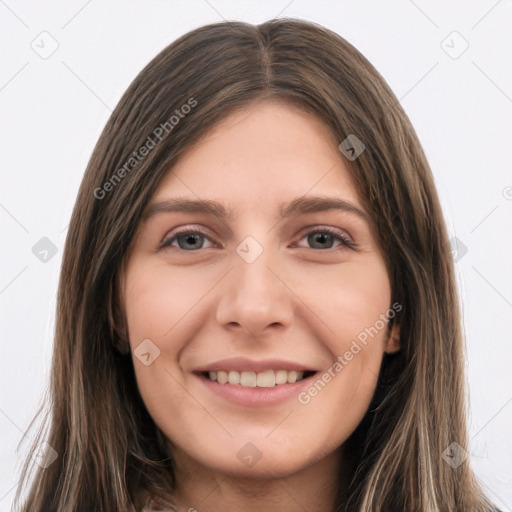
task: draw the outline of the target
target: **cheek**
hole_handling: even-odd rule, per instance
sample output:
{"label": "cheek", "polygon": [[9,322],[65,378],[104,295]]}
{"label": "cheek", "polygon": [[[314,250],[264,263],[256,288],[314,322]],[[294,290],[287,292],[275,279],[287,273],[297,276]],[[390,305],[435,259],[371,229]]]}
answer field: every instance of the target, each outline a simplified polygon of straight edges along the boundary
{"label": "cheek", "polygon": [[[329,404],[336,404],[344,413],[347,431],[356,426],[366,411],[375,390],[387,335],[387,322],[383,320],[390,306],[391,294],[387,271],[382,261],[368,258],[359,262],[340,266],[335,272],[331,269],[320,268],[314,273],[309,273],[307,280],[303,282],[302,296],[308,297],[308,305],[315,315],[322,320],[322,338],[332,356],[332,365],[319,375],[313,386],[305,392],[300,403],[309,404],[310,412],[318,408],[318,413]],[[336,408],[333,412],[332,424],[336,423]]]}
{"label": "cheek", "polygon": [[375,257],[369,257],[337,266],[336,269],[328,266],[314,268],[302,273],[301,281],[297,280],[297,286],[300,286],[300,296],[314,315],[320,319],[328,334],[329,344],[332,352],[338,355],[348,349],[352,341],[359,337],[364,339],[364,333],[371,331],[372,336],[368,335],[367,341],[383,340],[387,332],[387,326],[381,319],[389,309],[391,300],[391,292],[387,271],[383,262]]}
{"label": "cheek", "polygon": [[198,305],[211,287],[214,280],[212,276],[207,273],[173,270],[167,265],[160,265],[134,264],[132,269],[128,271],[126,280],[125,307],[130,343],[132,347],[147,338],[152,339],[157,345],[164,342],[169,337],[171,330],[179,328],[179,324],[184,317],[188,319],[199,311]]}
{"label": "cheek", "polygon": [[[126,274],[125,301],[125,312],[128,330],[129,343],[133,354],[133,363],[138,387],[147,409],[155,420],[161,416],[163,402],[178,414],[183,410],[180,406],[188,398],[182,387],[174,382],[173,376],[179,375],[181,371],[178,362],[181,350],[194,336],[204,322],[208,314],[204,299],[220,277],[213,275],[211,269],[190,271],[190,269],[174,269],[165,264],[148,263],[142,259],[133,258]],[[139,355],[148,351],[148,346],[152,363],[147,365],[142,362],[144,358],[139,359]]]}
{"label": "cheek", "polygon": [[[168,265],[148,263],[142,259],[132,258],[126,274],[126,283],[124,296],[125,312],[130,346],[133,354],[133,362],[138,388],[147,410],[158,425],[165,428],[169,421],[169,415],[172,410],[173,421],[180,421],[180,417],[189,415],[192,408],[183,408],[183,404],[189,403],[190,398],[179,380],[180,370],[177,364],[180,352],[187,341],[194,337],[194,331],[201,325],[200,317],[206,313],[201,307],[201,300],[212,286],[212,276],[191,271],[173,269]],[[147,366],[138,355],[149,350],[151,361]],[[139,352],[138,347],[144,341],[149,348]],[[156,352],[152,345],[147,344],[148,339],[157,347]],[[198,416],[199,422],[205,419]]]}

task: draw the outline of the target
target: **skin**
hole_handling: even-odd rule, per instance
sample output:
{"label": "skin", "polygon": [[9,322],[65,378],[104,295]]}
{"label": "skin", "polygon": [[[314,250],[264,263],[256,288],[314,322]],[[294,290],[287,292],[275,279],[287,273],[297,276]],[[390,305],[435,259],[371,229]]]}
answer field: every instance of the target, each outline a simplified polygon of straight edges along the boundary
{"label": "skin", "polygon": [[[199,366],[236,355],[258,360],[272,357],[300,362],[325,371],[350,348],[352,341],[391,307],[391,285],[372,224],[352,212],[330,210],[280,219],[278,206],[297,197],[319,195],[341,198],[364,211],[336,142],[327,128],[319,119],[294,107],[273,100],[247,106],[222,121],[201,143],[190,149],[160,183],[150,204],[178,197],[215,200],[237,212],[232,218],[222,219],[212,214],[173,212],[155,214],[142,222],[128,255],[123,280],[123,299],[132,353],[144,339],[150,339],[161,354],[147,367],[134,355],[133,360],[138,387],[151,416],[167,438],[177,469],[176,497],[181,510],[247,512],[277,510],[281,512],[332,510],[337,486],[348,477],[343,470],[342,445],[360,422],[373,396],[383,353],[399,350],[399,328],[381,329],[308,404],[300,404],[296,396],[280,405],[256,409],[234,404],[212,393],[191,372]],[[317,245],[306,236],[330,226],[358,245],[356,249],[347,248],[333,237]],[[250,264],[240,257],[235,248],[248,236],[252,236],[264,251]],[[236,453],[250,441],[261,452],[261,459],[250,468],[241,462]],[[177,228],[197,227],[206,234],[195,244],[182,235],[183,250],[174,236]],[[172,245],[160,248],[166,238]]]}

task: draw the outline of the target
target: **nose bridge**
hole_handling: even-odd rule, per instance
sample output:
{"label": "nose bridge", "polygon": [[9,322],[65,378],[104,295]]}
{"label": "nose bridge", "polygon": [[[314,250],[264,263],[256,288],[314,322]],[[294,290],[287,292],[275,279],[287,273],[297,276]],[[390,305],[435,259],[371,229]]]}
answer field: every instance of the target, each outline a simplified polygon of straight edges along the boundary
{"label": "nose bridge", "polygon": [[248,294],[255,304],[259,302],[263,304],[268,304],[272,294],[275,295],[279,287],[275,281],[277,278],[271,270],[272,266],[276,267],[276,254],[272,255],[270,250],[265,250],[253,260],[246,260],[240,256],[241,261],[235,261],[234,275],[236,287],[241,294]]}
{"label": "nose bridge", "polygon": [[291,324],[293,317],[293,306],[290,292],[275,270],[279,265],[279,252],[269,247],[264,247],[252,237],[248,237],[238,245],[233,259],[234,267],[227,278],[217,310],[217,321],[224,326],[235,326],[253,335],[257,335],[271,325],[278,324],[285,326]]}

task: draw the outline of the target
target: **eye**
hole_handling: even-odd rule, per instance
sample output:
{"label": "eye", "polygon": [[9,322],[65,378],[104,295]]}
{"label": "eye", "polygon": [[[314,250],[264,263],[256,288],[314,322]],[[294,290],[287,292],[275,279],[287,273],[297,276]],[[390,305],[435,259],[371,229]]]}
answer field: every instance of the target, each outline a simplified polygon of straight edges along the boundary
{"label": "eye", "polygon": [[333,245],[336,241],[343,246],[353,249],[356,247],[356,243],[351,241],[339,231],[331,228],[322,228],[320,229],[314,229],[300,239],[308,238],[307,239],[308,244],[311,244],[311,249],[330,249],[334,248]]}
{"label": "eye", "polygon": [[161,248],[172,246],[175,246],[174,242],[177,241],[180,249],[188,251],[200,249],[204,248],[204,240],[209,240],[209,239],[204,232],[198,229],[190,228],[186,228],[188,229],[177,232],[171,237],[164,240],[161,245]]}
{"label": "eye", "polygon": [[[301,240],[307,238],[307,242],[311,245],[310,248],[322,250],[336,248],[332,246],[336,241],[342,246],[353,249],[356,248],[356,243],[351,241],[339,231],[332,228],[321,228],[311,231],[301,238]],[[161,243],[161,248],[173,246],[186,251],[193,251],[210,247],[214,244],[205,247],[204,242],[206,240],[211,242],[209,238],[204,232],[199,229],[193,228],[188,228],[181,231],[175,232],[172,237],[167,238]],[[176,246],[175,241],[178,245]]]}

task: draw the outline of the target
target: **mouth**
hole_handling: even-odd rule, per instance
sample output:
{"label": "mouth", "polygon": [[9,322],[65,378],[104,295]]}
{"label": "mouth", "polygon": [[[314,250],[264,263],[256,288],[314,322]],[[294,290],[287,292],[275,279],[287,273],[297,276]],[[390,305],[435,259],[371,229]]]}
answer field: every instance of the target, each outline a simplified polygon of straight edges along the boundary
{"label": "mouth", "polygon": [[302,371],[281,369],[279,370],[267,370],[259,372],[248,370],[242,371],[228,370],[206,371],[198,373],[208,380],[222,384],[226,384],[235,385],[248,388],[271,388],[295,383],[308,378],[317,373],[313,371]]}
{"label": "mouth", "polygon": [[283,404],[293,402],[303,390],[310,386],[319,372],[306,370],[265,370],[261,371],[245,370],[218,370],[197,371],[193,373],[208,394],[207,400],[222,400],[222,403],[228,403],[246,408],[256,409],[277,407]]}
{"label": "mouth", "polygon": [[[195,368],[192,372],[208,395],[209,399],[227,401],[240,406],[262,408],[276,406],[297,399],[300,392],[310,385],[319,371],[315,368],[303,363],[298,360],[294,361],[284,358],[269,358],[257,360],[245,357],[238,356],[220,359]],[[302,360],[308,359],[305,355]]]}

